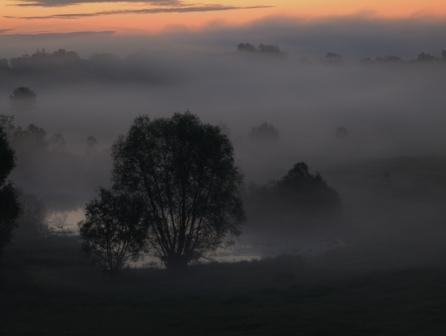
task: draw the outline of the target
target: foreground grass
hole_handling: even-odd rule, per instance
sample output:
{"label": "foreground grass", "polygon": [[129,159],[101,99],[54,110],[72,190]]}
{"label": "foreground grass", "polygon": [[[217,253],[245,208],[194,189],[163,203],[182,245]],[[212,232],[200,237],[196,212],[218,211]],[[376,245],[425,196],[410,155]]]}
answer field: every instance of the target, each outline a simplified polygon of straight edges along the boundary
{"label": "foreground grass", "polygon": [[433,268],[418,268],[402,270],[359,271],[343,269],[336,272],[325,267],[303,262],[296,257],[284,257],[257,262],[233,264],[213,264],[193,267],[185,273],[175,274],[159,270],[130,270],[118,278],[112,279],[102,275],[94,268],[74,249],[75,243],[63,243],[64,248],[40,247],[35,253],[9,251],[9,259],[4,263],[0,293],[1,300],[0,335],[215,335],[443,335],[446,329],[446,270]]}

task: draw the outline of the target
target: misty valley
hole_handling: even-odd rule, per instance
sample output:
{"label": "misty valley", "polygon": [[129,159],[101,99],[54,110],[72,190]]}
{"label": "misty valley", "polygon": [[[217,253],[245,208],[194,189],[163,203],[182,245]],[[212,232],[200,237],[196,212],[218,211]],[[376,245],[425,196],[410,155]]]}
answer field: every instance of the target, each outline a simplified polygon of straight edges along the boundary
{"label": "misty valley", "polygon": [[[280,45],[256,41],[209,46],[209,41],[191,34],[169,36],[175,41],[190,41],[190,49],[174,44],[130,53],[120,47],[99,53],[93,46],[81,51],[59,48],[56,41],[25,55],[11,48],[3,60],[0,54],[0,303],[1,307],[0,330],[1,335],[134,335],[140,334],[241,335],[440,335],[446,325],[446,132],[446,51],[407,53],[379,49],[364,56],[342,51],[304,52],[285,38]],[[131,42],[121,37],[120,44],[141,44],[141,37]],[[228,31],[219,35],[222,42],[228,40]]]}

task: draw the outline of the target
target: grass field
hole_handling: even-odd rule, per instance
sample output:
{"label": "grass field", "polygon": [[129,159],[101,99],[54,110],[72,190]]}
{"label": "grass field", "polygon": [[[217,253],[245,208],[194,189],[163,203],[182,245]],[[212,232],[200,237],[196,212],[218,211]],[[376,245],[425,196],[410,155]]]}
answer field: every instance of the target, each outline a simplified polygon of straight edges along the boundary
{"label": "grass field", "polygon": [[153,269],[129,270],[116,279],[104,276],[89,264],[76,248],[76,241],[67,238],[64,242],[49,242],[46,250],[40,246],[38,252],[9,249],[3,269],[1,289],[1,314],[0,335],[216,335],[442,335],[446,330],[446,268],[426,267],[399,269],[379,269],[351,267],[335,263],[334,258],[321,257],[316,260],[302,260],[297,257],[282,257],[260,261],[231,264],[211,264],[192,267],[184,273],[174,273]]}

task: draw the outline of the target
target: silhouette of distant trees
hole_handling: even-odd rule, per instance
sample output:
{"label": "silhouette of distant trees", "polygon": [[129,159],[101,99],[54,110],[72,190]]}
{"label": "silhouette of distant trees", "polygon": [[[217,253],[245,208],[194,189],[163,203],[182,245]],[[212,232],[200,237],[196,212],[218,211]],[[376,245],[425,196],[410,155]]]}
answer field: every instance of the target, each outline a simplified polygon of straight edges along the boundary
{"label": "silhouette of distant trees", "polygon": [[10,64],[11,68],[17,71],[22,73],[28,71],[32,72],[41,71],[47,71],[52,68],[59,67],[66,67],[77,64],[81,62],[81,58],[77,53],[72,51],[68,51],[64,49],[60,49],[53,52],[47,52],[45,49],[38,50],[30,55],[25,55],[11,59]]}
{"label": "silhouette of distant trees", "polygon": [[145,205],[141,198],[136,197],[133,195],[113,190],[112,191],[101,189],[98,198],[89,203],[86,207],[86,219],[80,224],[80,232],[83,242],[83,248],[101,267],[105,271],[113,274],[122,270],[127,264],[128,260],[135,259],[139,256],[144,245],[147,231],[145,211]]}
{"label": "silhouette of distant trees", "polygon": [[[229,234],[238,234],[244,215],[240,193],[242,178],[234,162],[232,145],[226,135],[218,127],[205,124],[197,117],[190,113],[176,114],[172,117],[152,120],[145,116],[137,118],[127,135],[119,139],[114,146],[113,151],[114,168],[113,173],[113,190],[121,195],[120,203],[129,208],[130,203],[143,204],[142,208],[135,209],[135,216],[131,224],[139,227],[142,221],[147,231],[145,239],[148,246],[168,268],[181,268],[198,259],[205,253],[220,246]],[[102,211],[111,211],[111,206],[103,210],[95,204],[87,206],[87,212],[91,218]],[[89,231],[83,225],[82,232]],[[88,236],[83,235],[84,239],[89,240]],[[113,214],[106,214],[112,219]]]}
{"label": "silhouette of distant trees", "polygon": [[327,63],[334,64],[339,64],[343,62],[343,60],[342,56],[336,53],[331,52],[327,52],[325,56],[325,60]]}
{"label": "silhouette of distant trees", "polygon": [[280,48],[278,46],[265,44],[260,44],[256,47],[250,43],[241,43],[237,46],[237,50],[240,52],[251,53],[255,54],[268,55],[279,56],[283,56],[284,54]]}
{"label": "silhouette of distant trees", "polygon": [[423,52],[418,55],[417,60],[419,62],[432,62],[437,60],[434,56],[428,53]]}
{"label": "silhouette of distant trees", "polygon": [[12,185],[7,179],[9,175],[15,166],[14,153],[9,145],[6,134],[0,126],[0,254],[4,246],[9,242],[13,230],[16,224],[16,220],[19,214],[19,205],[16,191]]}
{"label": "silhouette of distant trees", "polygon": [[250,137],[255,140],[268,141],[277,141],[279,138],[279,132],[275,126],[267,122],[264,122],[259,125],[255,127],[253,127],[250,133]]}
{"label": "silhouette of distant trees", "polygon": [[168,75],[159,71],[147,63],[146,59],[123,58],[110,54],[96,54],[89,58],[82,58],[77,52],[61,49],[52,52],[41,49],[29,55],[28,54],[6,60],[0,60],[0,74],[9,76],[10,77],[34,82],[36,80],[50,80],[56,83],[70,82],[68,83],[90,80],[107,81],[128,81],[161,82],[165,81]]}
{"label": "silhouette of distant trees", "polygon": [[239,52],[257,52],[257,48],[253,45],[249,43],[240,43],[237,48]]}
{"label": "silhouette of distant trees", "polygon": [[363,58],[361,62],[364,64],[403,64],[424,63],[428,64],[431,63],[435,63],[439,64],[443,63],[446,59],[446,50],[442,50],[439,58],[434,55],[426,52],[419,53],[415,59],[411,60],[405,60],[398,56],[391,55],[389,56],[379,57],[373,58],[369,57]]}

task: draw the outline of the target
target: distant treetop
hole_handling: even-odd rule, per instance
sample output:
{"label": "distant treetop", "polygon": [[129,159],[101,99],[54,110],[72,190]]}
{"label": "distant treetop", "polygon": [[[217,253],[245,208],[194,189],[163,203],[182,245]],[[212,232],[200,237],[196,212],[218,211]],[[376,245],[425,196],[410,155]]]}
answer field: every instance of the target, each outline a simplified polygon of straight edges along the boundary
{"label": "distant treetop", "polygon": [[21,86],[23,87],[18,87],[11,93],[10,97],[11,101],[24,101],[33,102],[36,100],[36,96],[35,92],[31,89],[27,87]]}
{"label": "distant treetop", "polygon": [[273,45],[261,44],[260,43],[258,47],[256,47],[250,43],[240,43],[237,49],[239,52],[243,52],[259,54],[270,55],[280,56],[284,55],[284,54],[278,46]]}
{"label": "distant treetop", "polygon": [[279,137],[279,132],[275,126],[267,122],[264,122],[258,126],[252,128],[250,135],[252,139],[258,140],[277,141]]}

